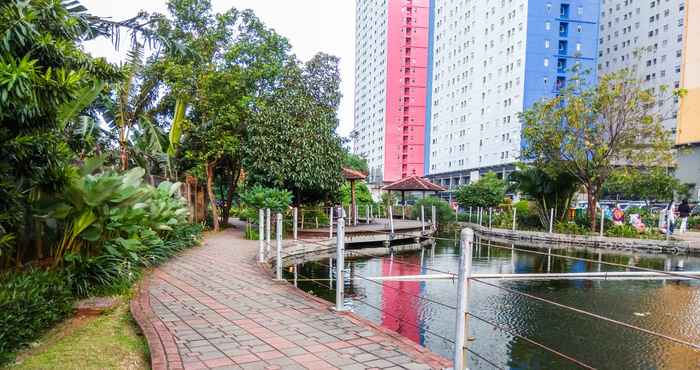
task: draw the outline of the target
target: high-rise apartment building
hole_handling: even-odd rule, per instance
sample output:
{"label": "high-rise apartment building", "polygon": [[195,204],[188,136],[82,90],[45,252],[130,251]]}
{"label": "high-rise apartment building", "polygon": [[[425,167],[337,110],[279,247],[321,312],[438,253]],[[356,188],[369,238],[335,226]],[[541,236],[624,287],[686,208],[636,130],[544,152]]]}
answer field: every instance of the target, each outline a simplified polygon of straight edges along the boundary
{"label": "high-rise apartment building", "polygon": [[429,18],[429,0],[356,0],[356,36],[355,79],[353,149],[355,153],[367,159],[370,171],[368,181],[372,183],[390,182],[412,175],[423,175],[424,163],[424,147]]}
{"label": "high-rise apartment building", "polygon": [[[657,108],[663,120],[664,127],[672,132],[676,132],[676,120],[679,107],[678,99],[673,99],[671,92],[680,86],[686,0],[601,0],[600,27],[598,59],[598,70],[600,75],[618,71],[624,68],[630,69],[635,77],[642,81],[642,87],[656,92],[659,97]],[[662,92],[662,86],[666,86],[666,93]]]}
{"label": "high-rise apartment building", "polygon": [[599,0],[442,0],[435,3],[432,18],[431,88],[429,92],[429,122],[427,128],[426,171],[431,179],[450,188],[475,180],[483,173],[491,171],[501,174],[512,171],[522,148],[522,126],[518,114],[539,100],[552,97],[571,79],[573,67],[578,64],[581,70],[589,70],[588,79],[595,83],[597,73]]}

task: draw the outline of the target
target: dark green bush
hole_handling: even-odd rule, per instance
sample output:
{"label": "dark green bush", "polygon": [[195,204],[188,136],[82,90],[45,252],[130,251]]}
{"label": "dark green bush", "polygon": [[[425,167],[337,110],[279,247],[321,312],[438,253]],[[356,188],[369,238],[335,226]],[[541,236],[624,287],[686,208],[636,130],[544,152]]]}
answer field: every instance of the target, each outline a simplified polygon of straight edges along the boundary
{"label": "dark green bush", "polygon": [[11,273],[0,277],[0,365],[13,360],[13,353],[20,348],[40,336],[42,332],[71,313],[74,300],[71,290],[71,279],[64,273],[34,270],[22,273]]}
{"label": "dark green bush", "polygon": [[412,206],[411,218],[416,219],[420,218],[421,214],[421,204],[424,208],[426,221],[431,218],[431,210],[433,205],[436,206],[436,210],[438,222],[438,225],[446,225],[454,220],[454,211],[446,201],[436,197],[427,197],[419,200]]}
{"label": "dark green bush", "polygon": [[580,225],[573,222],[558,222],[555,226],[555,230],[557,233],[577,235],[584,235],[590,233],[590,228],[584,225]]}

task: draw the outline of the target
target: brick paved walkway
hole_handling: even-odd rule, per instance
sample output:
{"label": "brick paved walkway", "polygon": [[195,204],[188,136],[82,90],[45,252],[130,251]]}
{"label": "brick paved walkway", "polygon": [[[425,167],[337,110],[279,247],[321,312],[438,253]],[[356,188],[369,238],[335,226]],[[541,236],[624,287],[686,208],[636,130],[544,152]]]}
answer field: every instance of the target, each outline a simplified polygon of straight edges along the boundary
{"label": "brick paved walkway", "polygon": [[156,270],[146,279],[132,303],[132,312],[148,339],[153,369],[205,369],[209,368],[234,369],[437,369],[451,366],[450,362],[395,334],[349,314],[337,314],[328,310],[330,304],[308,295],[285,282],[274,282],[269,272],[254,262],[258,242],[243,240],[239,231],[228,230],[221,233],[207,235],[202,247],[193,249]]}

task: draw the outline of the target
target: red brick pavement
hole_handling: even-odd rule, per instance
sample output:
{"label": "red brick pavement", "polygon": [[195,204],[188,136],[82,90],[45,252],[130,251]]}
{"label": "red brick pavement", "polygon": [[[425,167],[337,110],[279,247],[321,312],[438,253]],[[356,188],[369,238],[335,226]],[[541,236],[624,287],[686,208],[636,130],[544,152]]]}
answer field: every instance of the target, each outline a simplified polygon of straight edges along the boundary
{"label": "red brick pavement", "polygon": [[273,281],[269,270],[261,267],[254,261],[258,242],[244,240],[239,231],[229,230],[220,233],[207,235],[202,247],[194,248],[154,271],[142,284],[131,304],[131,311],[144,332],[150,346],[152,367],[156,369],[338,369],[348,370],[363,369],[439,369],[452,366],[449,361],[395,333],[349,313],[337,314],[329,310],[330,304],[293,287],[289,283]]}

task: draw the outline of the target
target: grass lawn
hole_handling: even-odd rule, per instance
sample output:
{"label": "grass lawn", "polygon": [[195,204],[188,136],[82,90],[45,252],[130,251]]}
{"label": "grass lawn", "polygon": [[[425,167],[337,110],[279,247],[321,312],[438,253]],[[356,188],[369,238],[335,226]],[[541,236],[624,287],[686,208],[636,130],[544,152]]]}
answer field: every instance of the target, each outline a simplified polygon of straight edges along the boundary
{"label": "grass lawn", "polygon": [[128,298],[124,297],[117,307],[111,311],[99,316],[85,317],[75,317],[60,324],[46,334],[30,348],[20,353],[15,364],[8,366],[9,369],[149,369],[149,356],[147,343],[129,312]]}

